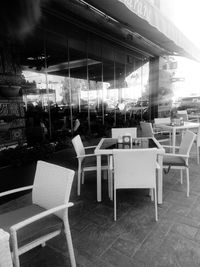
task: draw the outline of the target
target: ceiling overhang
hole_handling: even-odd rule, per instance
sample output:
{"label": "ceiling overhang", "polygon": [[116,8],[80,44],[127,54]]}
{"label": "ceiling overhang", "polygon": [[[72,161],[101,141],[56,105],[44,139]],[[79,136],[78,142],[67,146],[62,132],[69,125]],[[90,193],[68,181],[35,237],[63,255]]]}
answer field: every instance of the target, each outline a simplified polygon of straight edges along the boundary
{"label": "ceiling overhang", "polygon": [[163,48],[163,52],[164,54],[167,50],[169,54],[174,55],[184,56],[200,62],[200,50],[187,38],[183,34],[174,24],[165,17],[163,15],[158,8],[151,5],[148,1],[142,0],[101,0],[85,0],[87,1],[78,0],[79,2],[83,2],[90,5],[103,13],[119,22],[127,27],[140,36],[147,39],[146,41]]}

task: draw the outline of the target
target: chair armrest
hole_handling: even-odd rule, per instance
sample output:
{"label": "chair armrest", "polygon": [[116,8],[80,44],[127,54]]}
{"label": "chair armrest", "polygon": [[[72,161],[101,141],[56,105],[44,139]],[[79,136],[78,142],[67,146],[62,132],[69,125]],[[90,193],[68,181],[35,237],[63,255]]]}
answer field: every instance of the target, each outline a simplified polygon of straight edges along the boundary
{"label": "chair armrest", "polygon": [[[166,138],[162,139],[159,140],[158,138],[157,141],[160,143],[165,142],[170,140],[168,139],[170,138]],[[155,136],[155,138],[156,138],[156,137]],[[162,144],[162,146],[163,146],[163,145]]]}
{"label": "chair armrest", "polygon": [[97,156],[94,154],[86,154],[84,155],[80,155],[76,157],[78,158],[83,158],[88,157]]}
{"label": "chair armrest", "polygon": [[156,169],[161,169],[161,168],[158,162],[156,162]]}
{"label": "chair armrest", "polygon": [[175,148],[174,147],[178,149],[181,147],[179,146],[169,146],[163,145],[163,147],[171,148]]}
{"label": "chair armrest", "polygon": [[27,186],[14,189],[10,190],[0,193],[0,197],[2,197],[10,194],[14,194],[15,193],[24,191],[29,190],[33,188],[33,185],[29,186]]}
{"label": "chair armrest", "polygon": [[168,149],[166,148],[171,149],[176,148],[174,149],[178,150],[181,148],[178,146],[172,146],[162,145],[164,149]]}
{"label": "chair armrest", "polygon": [[155,129],[154,127],[154,134],[159,134],[166,133],[170,133],[170,130],[165,130]]}
{"label": "chair armrest", "polygon": [[194,118],[192,119],[188,119],[188,121],[193,122],[198,122],[198,118]]}
{"label": "chair armrest", "polygon": [[96,146],[88,146],[86,147],[83,148],[86,149],[96,148]]}
{"label": "chair armrest", "polygon": [[61,205],[55,207],[44,211],[27,219],[24,220],[16,224],[11,226],[10,230],[12,231],[10,232],[15,232],[20,229],[36,221],[45,217],[54,213],[68,208],[74,205],[70,201],[69,203]]}
{"label": "chair armrest", "polygon": [[178,157],[189,158],[189,155],[177,154],[169,153],[165,153],[164,156],[166,155],[167,156],[173,156]]}

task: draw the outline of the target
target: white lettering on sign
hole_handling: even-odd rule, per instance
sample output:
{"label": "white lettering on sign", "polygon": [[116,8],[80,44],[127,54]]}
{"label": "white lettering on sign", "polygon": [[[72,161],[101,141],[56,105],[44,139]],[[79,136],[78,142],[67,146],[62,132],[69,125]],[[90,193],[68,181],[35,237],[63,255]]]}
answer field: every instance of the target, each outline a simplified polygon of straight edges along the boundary
{"label": "white lettering on sign", "polygon": [[139,0],[119,0],[119,1],[124,3],[128,8],[139,16],[145,19],[150,22],[151,22],[151,12],[152,8],[150,4],[147,2]]}

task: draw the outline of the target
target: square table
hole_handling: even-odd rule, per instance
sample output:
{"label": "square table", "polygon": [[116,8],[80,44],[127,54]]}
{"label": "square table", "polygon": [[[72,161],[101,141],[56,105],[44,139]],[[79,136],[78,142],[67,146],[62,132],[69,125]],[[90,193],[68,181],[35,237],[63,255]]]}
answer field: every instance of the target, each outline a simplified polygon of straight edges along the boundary
{"label": "square table", "polygon": [[153,148],[157,148],[158,152],[158,163],[160,167],[160,169],[158,169],[158,203],[162,205],[162,192],[163,188],[162,173],[162,167],[163,155],[165,151],[161,144],[153,137],[149,138],[144,137],[142,138],[133,138],[131,148],[130,145],[119,143],[118,144],[118,140],[114,138],[102,138],[97,146],[95,150],[95,153],[97,157],[97,200],[99,203],[102,199],[101,180],[101,156],[106,155],[112,155],[113,153],[113,149],[123,149],[121,148],[128,149],[134,149]]}
{"label": "square table", "polygon": [[159,124],[159,127],[164,130],[170,131],[172,134],[172,152],[175,153],[176,141],[176,131],[179,130],[196,129],[200,126],[200,123],[194,122],[185,121],[183,125],[179,125],[165,124]]}

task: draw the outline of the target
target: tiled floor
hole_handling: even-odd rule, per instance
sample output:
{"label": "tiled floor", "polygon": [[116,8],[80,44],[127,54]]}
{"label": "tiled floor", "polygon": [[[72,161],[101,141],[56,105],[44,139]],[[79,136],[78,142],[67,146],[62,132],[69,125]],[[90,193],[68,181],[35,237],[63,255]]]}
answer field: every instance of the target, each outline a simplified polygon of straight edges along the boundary
{"label": "tiled floor", "polygon": [[[73,184],[71,199],[75,204],[70,210],[69,215],[77,266],[82,267],[141,267],[145,266],[154,267],[168,267],[172,266],[183,267],[191,267],[200,266],[200,166],[196,162],[196,153],[195,146],[193,146],[190,163],[190,181],[191,189],[189,198],[186,197],[186,183],[180,184],[178,171],[171,171],[164,175],[164,203],[158,207],[159,220],[155,223],[154,214],[154,206],[150,199],[146,190],[130,190],[122,191],[117,194],[118,202],[117,207],[118,219],[115,223],[113,220],[113,204],[109,200],[107,194],[107,183],[105,179],[103,182],[103,199],[102,203],[96,203],[96,186],[95,173],[86,176],[85,183],[82,187],[81,197],[76,197],[76,178]],[[47,243],[47,246],[43,248],[40,247],[27,253],[20,257],[22,267],[27,267],[38,266],[36,267],[70,266],[64,234]],[[68,150],[55,154],[49,161],[54,162],[70,168],[76,169],[76,160],[73,150]],[[8,209],[25,205],[25,203],[30,201],[30,195],[26,195],[8,204],[3,204],[0,209],[0,213]]]}

